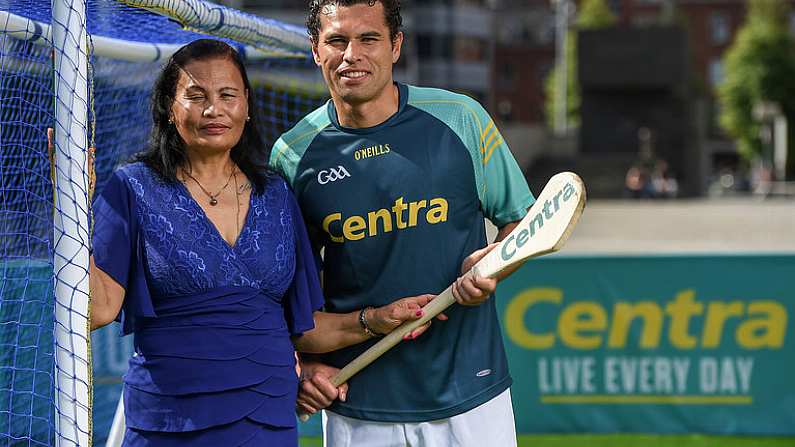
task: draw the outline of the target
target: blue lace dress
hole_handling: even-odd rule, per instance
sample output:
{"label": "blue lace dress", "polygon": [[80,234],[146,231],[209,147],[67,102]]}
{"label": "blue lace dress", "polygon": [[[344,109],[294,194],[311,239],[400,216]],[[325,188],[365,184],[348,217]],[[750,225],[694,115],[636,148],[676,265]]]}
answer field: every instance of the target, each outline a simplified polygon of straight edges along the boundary
{"label": "blue lace dress", "polygon": [[125,446],[289,446],[298,445],[294,412],[297,387],[293,346],[289,337],[313,328],[312,312],[323,306],[315,262],[296,201],[282,178],[273,177],[262,194],[251,193],[249,210],[237,242],[230,247],[181,183],[165,183],[146,165],[137,162],[117,170],[94,204],[94,257],[96,265],[127,290],[120,319],[123,334],[134,333],[135,354],[123,382],[126,423]]}

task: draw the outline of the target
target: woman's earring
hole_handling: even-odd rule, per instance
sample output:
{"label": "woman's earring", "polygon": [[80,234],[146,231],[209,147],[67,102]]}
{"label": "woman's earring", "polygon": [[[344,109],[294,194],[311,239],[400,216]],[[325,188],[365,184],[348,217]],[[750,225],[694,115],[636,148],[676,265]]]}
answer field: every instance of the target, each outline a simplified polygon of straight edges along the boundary
{"label": "woman's earring", "polygon": [[247,116],[246,119],[247,122],[250,121],[250,116]]}

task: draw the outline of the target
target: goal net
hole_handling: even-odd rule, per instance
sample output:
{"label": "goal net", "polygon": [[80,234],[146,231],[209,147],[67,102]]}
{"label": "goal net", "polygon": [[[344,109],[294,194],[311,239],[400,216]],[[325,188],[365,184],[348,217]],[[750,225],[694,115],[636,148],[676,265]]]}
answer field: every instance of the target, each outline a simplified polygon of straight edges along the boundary
{"label": "goal net", "polygon": [[[74,0],[0,0],[0,257],[0,446],[13,445],[91,445],[93,424],[105,428],[93,435],[93,442],[103,439],[117,402],[97,401],[92,392],[102,386],[117,387],[110,395],[119,396],[117,380],[92,381],[91,337],[88,328],[88,251],[90,244],[87,147],[96,147],[96,188],[99,192],[115,167],[143,148],[150,128],[149,94],[155,77],[164,60],[184,43],[207,36],[224,39],[244,54],[257,103],[261,132],[268,146],[295,122],[326,99],[324,90],[310,59],[308,41],[303,29],[198,0],[89,0],[85,3]],[[54,151],[48,151],[47,128],[54,129]]]}

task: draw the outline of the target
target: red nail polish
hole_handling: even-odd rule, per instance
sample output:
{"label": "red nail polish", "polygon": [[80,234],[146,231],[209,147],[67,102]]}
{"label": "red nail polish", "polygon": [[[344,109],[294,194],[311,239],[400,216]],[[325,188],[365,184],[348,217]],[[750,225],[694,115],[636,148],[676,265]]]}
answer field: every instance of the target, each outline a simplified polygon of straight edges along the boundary
{"label": "red nail polish", "polygon": [[423,315],[423,311],[422,310],[418,310],[416,313],[416,316],[421,316]]}

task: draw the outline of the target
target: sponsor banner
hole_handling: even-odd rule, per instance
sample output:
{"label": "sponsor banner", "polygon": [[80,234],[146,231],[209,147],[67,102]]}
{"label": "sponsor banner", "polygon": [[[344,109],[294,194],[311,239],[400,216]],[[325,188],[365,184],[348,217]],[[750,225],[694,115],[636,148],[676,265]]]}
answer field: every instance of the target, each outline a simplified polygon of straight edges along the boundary
{"label": "sponsor banner", "polygon": [[718,434],[795,435],[795,353],[790,317],[795,311],[795,256],[736,256],[594,257],[557,256],[533,260],[500,284],[497,300],[514,384],[512,390],[518,432],[528,433],[579,432],[708,433]]}
{"label": "sponsor banner", "polygon": [[[532,260],[499,285],[497,301],[514,384],[512,390],[517,428],[520,433],[587,432],[699,433],[765,435],[795,435],[795,350],[790,319],[795,312],[795,256],[552,257]],[[106,437],[121,389],[120,382],[132,350],[133,336],[119,338],[117,324],[92,332],[95,395],[94,400],[95,440]],[[302,435],[319,435],[319,416],[298,427]]]}

